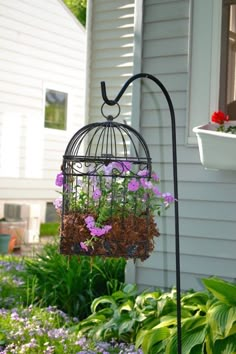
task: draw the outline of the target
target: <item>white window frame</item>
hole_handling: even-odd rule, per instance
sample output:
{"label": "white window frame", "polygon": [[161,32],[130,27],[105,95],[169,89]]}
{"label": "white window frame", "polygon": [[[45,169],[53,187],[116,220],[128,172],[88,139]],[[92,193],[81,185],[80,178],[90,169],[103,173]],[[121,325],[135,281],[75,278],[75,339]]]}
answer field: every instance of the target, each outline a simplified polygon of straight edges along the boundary
{"label": "white window frame", "polygon": [[192,131],[193,127],[210,122],[211,113],[218,109],[219,101],[220,68],[221,48],[221,32],[222,10],[222,0],[191,0],[190,7],[190,37],[189,76],[189,97],[187,111],[187,118],[186,131],[187,135],[186,139],[188,145],[194,145],[198,143],[195,135]]}

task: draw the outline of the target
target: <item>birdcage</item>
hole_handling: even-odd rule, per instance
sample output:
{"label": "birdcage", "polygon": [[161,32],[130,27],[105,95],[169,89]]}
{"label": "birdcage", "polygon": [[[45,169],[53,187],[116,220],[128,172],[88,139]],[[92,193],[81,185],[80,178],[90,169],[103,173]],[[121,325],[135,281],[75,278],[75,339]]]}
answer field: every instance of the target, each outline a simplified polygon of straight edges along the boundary
{"label": "birdcage", "polygon": [[144,261],[154,249],[154,238],[159,234],[152,210],[157,207],[157,200],[161,198],[159,191],[154,189],[154,184],[159,182],[157,175],[152,170],[150,154],[146,143],[141,135],[130,125],[114,121],[115,117],[110,115],[106,116],[102,111],[106,121],[88,124],[74,134],[68,144],[63,157],[62,171],[63,183],[63,194],[61,217],[61,230],[60,253],[70,255],[75,254],[93,256],[98,255],[108,257],[139,258]]}

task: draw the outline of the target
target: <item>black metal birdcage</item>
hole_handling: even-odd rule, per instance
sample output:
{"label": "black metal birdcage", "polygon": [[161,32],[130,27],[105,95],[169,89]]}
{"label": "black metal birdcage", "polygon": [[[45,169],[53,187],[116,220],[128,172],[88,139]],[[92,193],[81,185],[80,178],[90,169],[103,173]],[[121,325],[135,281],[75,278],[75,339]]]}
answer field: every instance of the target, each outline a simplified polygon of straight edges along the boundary
{"label": "black metal birdcage", "polygon": [[[90,124],[78,131],[72,138],[67,146],[63,160],[62,170],[63,178],[63,200],[61,212],[61,235],[60,250],[62,254],[70,255],[74,254],[99,255],[104,256],[147,259],[154,248],[154,237],[159,235],[153,212],[155,208],[159,215],[161,205],[157,201],[161,194],[155,185],[158,181],[158,176],[153,172],[149,151],[146,143],[140,134],[129,125],[114,122],[115,117],[108,115],[105,122]],[[129,78],[113,101],[107,98],[105,82],[101,82],[102,95],[104,102],[102,109],[102,114],[104,105],[115,106],[118,102],[129,85],[137,79],[149,79],[159,87],[164,95],[169,107],[171,122],[173,167],[175,242],[176,275],[177,305],[177,340],[178,354],[181,354],[181,304],[180,261],[179,224],[176,134],[176,126],[174,108],[168,92],[163,84],[155,76],[145,73],[139,73]]]}
{"label": "black metal birdcage", "polygon": [[98,255],[104,256],[147,259],[154,247],[153,238],[159,235],[151,210],[150,194],[147,187],[152,177],[152,168],[150,155],[148,147],[142,136],[129,125],[113,121],[116,117],[110,115],[105,116],[102,105],[102,113],[106,121],[86,125],[74,134],[67,146],[63,159],[62,171],[64,179],[63,184],[63,196],[60,250],[62,254],[82,254],[91,256]]}

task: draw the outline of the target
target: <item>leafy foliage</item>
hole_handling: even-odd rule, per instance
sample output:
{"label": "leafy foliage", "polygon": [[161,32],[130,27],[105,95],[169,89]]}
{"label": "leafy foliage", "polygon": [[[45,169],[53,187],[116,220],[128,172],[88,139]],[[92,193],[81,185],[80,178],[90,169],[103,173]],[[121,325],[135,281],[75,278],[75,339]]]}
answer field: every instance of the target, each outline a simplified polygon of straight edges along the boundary
{"label": "leafy foliage", "polygon": [[62,255],[58,252],[57,244],[49,244],[44,247],[43,252],[34,259],[29,259],[25,261],[26,281],[28,292],[28,304],[33,303],[42,306],[55,306],[69,315],[73,316],[77,316],[82,319],[89,315],[91,302],[97,297],[103,295],[108,294],[119,289],[124,281],[124,277],[125,259],[104,259],[97,257],[93,259],[85,256],[78,257],[76,256],[69,257]]}
{"label": "leafy foliage", "polygon": [[[138,293],[137,288],[133,285],[126,285],[123,289],[113,293],[111,296],[103,296],[94,300],[91,307],[92,313],[89,317],[79,323],[76,327],[80,335],[96,338],[96,340],[109,340],[114,337],[117,341],[123,340],[127,342],[134,342],[137,348],[142,347],[144,353],[149,354],[156,354],[160,353],[171,354],[178,352],[177,343],[176,312],[176,292],[174,289],[168,293],[163,293],[159,291]],[[236,352],[236,307],[235,303],[236,295],[236,285],[227,282],[217,278],[211,278],[202,280],[206,287],[207,291],[197,292],[188,292],[181,295],[182,349],[183,354],[230,354]]]}
{"label": "leafy foliage", "polygon": [[87,0],[64,0],[64,2],[75,16],[80,22],[84,27],[86,23],[86,14]]}

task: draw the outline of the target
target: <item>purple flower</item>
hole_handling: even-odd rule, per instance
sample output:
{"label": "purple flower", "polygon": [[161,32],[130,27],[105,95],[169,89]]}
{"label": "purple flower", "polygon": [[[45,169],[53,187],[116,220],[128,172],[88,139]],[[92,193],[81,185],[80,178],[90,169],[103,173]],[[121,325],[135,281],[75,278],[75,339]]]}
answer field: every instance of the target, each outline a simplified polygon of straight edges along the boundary
{"label": "purple flower", "polygon": [[130,171],[132,166],[131,162],[127,161],[123,161],[125,162],[116,162],[113,164],[113,168],[117,169],[118,170],[123,173]]}
{"label": "purple flower", "polygon": [[62,198],[58,198],[54,200],[53,204],[56,210],[61,210],[62,208]]}
{"label": "purple flower", "polygon": [[105,234],[105,230],[102,228],[96,227],[92,227],[94,228],[90,228],[90,232],[92,236],[96,236],[99,237],[104,235]]}
{"label": "purple flower", "polygon": [[105,225],[103,229],[104,229],[106,234],[107,233],[112,229],[112,226],[110,225]]}
{"label": "purple flower", "polygon": [[161,196],[162,195],[157,186],[154,186],[152,190],[153,190],[154,194],[157,196]]}
{"label": "purple flower", "polygon": [[143,170],[140,170],[138,173],[138,175],[143,177],[147,177],[149,173],[147,169]]}
{"label": "purple flower", "polygon": [[63,186],[64,178],[64,176],[62,172],[61,172],[57,174],[55,184],[60,187]]}
{"label": "purple flower", "polygon": [[102,195],[101,190],[97,188],[98,189],[95,189],[92,196],[94,200],[96,200],[100,199],[101,195]]}
{"label": "purple flower", "polygon": [[128,184],[128,190],[131,191],[137,191],[139,188],[139,183],[134,177]]}
{"label": "purple flower", "polygon": [[169,204],[173,203],[175,199],[174,198],[172,194],[168,192],[167,193],[163,193],[162,196],[164,199],[164,203]]}
{"label": "purple flower", "polygon": [[114,163],[110,163],[110,164],[104,166],[104,175],[107,176],[112,174],[113,164]]}
{"label": "purple flower", "polygon": [[158,175],[154,172],[153,174],[152,172],[152,176],[151,176],[154,181],[159,181],[159,179],[160,179]]}
{"label": "purple flower", "polygon": [[152,189],[153,187],[152,182],[144,178],[141,178],[140,181],[141,185],[146,189]]}
{"label": "purple flower", "polygon": [[85,219],[85,221],[86,225],[89,229],[94,227],[95,226],[95,222],[93,216],[87,216]]}
{"label": "purple flower", "polygon": [[81,249],[85,250],[87,252],[88,251],[88,247],[87,246],[84,242],[80,242],[80,245]]}

